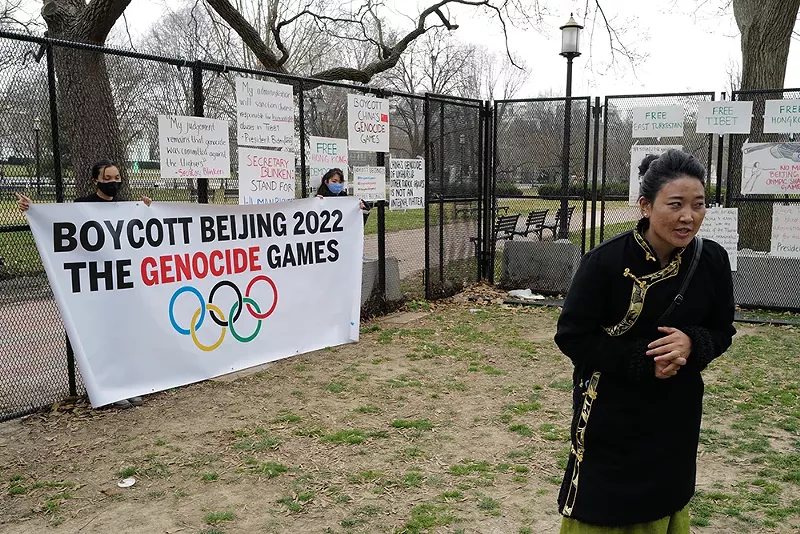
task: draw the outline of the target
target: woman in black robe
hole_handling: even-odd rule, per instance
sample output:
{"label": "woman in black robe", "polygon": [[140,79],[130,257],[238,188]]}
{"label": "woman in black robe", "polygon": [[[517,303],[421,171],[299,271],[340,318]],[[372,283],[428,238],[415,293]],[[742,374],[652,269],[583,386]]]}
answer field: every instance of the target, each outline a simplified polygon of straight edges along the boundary
{"label": "woman in black robe", "polygon": [[610,239],[584,256],[567,295],[554,339],[559,347],[574,363],[573,416],[571,427],[571,453],[559,497],[559,510],[563,516],[561,533],[689,534],[688,504],[695,491],[696,463],[704,386],[701,372],[730,346],[733,334],[734,304],[730,264],[726,251],[714,241],[694,239],[705,217],[704,168],[695,158],[676,149],[659,156],[647,156],[640,167],[640,208],[643,216],[635,229]]}

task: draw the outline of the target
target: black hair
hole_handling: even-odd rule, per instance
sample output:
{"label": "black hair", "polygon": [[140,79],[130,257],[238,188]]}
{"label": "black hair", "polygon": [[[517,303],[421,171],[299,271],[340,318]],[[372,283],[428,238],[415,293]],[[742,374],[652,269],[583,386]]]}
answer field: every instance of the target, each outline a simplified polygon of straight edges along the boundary
{"label": "black hair", "polygon": [[706,171],[702,164],[691,155],[680,150],[670,149],[661,155],[650,154],[645,157],[639,167],[640,187],[640,197],[644,197],[648,202],[653,203],[660,190],[669,182],[683,176],[687,176],[698,179],[704,185]]}
{"label": "black hair", "polygon": [[111,160],[107,159],[101,159],[94,164],[91,169],[91,180],[98,180],[101,172],[105,169],[109,167],[119,167],[116,163]]}

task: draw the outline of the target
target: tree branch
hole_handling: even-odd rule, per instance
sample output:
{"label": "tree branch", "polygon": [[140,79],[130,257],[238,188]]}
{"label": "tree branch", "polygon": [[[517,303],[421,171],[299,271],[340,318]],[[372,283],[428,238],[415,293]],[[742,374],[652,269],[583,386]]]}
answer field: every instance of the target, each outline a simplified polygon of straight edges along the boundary
{"label": "tree branch", "polygon": [[81,14],[75,25],[77,37],[86,42],[100,45],[104,44],[107,37],[112,28],[128,6],[132,0],[91,0]]}

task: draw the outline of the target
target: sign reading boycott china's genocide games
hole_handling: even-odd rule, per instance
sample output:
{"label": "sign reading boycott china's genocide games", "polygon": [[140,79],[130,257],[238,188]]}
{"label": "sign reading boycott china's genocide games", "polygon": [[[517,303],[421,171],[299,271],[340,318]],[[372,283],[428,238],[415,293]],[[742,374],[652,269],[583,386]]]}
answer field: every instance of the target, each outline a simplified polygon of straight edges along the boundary
{"label": "sign reading boycott china's genocide games", "polygon": [[741,194],[745,195],[754,194],[800,194],[800,143],[744,143],[742,149],[742,165]]}
{"label": "sign reading boycott china's genocide games", "polygon": [[384,167],[378,167],[367,166],[363,167],[354,167],[353,174],[354,195],[361,199],[369,201],[386,200],[386,179],[385,174],[386,172]]}
{"label": "sign reading boycott china's genocide games", "polygon": [[633,124],[632,127],[632,138],[647,138],[680,137],[684,136],[684,110],[682,106],[656,106],[654,107],[647,107],[633,108],[632,113]]}
{"label": "sign reading boycott china's genocide games", "polygon": [[279,151],[272,151],[240,147],[238,152],[239,156],[239,204],[265,204],[295,199],[295,154],[291,152]]}
{"label": "sign reading boycott china's genocide games", "polygon": [[389,206],[390,210],[424,209],[425,191],[425,163],[423,159],[404,159],[390,158],[390,187]]}
{"label": "sign reading boycott china's genocide games", "polygon": [[294,107],[293,90],[291,86],[242,77],[238,77],[236,81],[237,116],[238,145],[294,149]]}
{"label": "sign reading boycott china's genocide games", "polygon": [[778,256],[800,258],[800,206],[796,205],[789,205],[773,204],[773,214],[771,248],[771,254]]}
{"label": "sign reading boycott china's genocide games", "polygon": [[660,155],[670,149],[682,150],[682,145],[632,145],[630,153],[629,195],[629,205],[634,206],[638,205],[639,193],[639,167],[646,156],[651,155]]}
{"label": "sign reading boycott china's genocide games", "polygon": [[348,94],[348,138],[350,150],[373,152],[389,152],[389,100],[381,99],[370,96]]}
{"label": "sign reading boycott china's genocide games", "polygon": [[332,138],[309,136],[309,188],[315,190],[320,186],[322,178],[327,171],[333,168],[338,168],[343,171],[345,180],[347,180],[348,170],[348,155],[347,140]]}
{"label": "sign reading boycott china's genocide games", "polygon": [[763,133],[800,133],[800,100],[767,100],[765,103],[764,124]]}
{"label": "sign reading boycott china's genocide games", "polygon": [[736,133],[749,134],[751,129],[752,111],[753,103],[749,101],[712,101],[700,103],[698,109],[696,133],[731,134]]}
{"label": "sign reading boycott china's genocide games", "polygon": [[[184,385],[286,357],[358,340],[363,246],[363,220],[357,197],[320,200],[312,199],[260,206],[210,205],[179,203],[100,203],[32,204],[27,217],[92,404],[99,406],[127,398]],[[299,335],[298,325],[314,324],[314,328]],[[115,327],[97,329],[100,318]]]}
{"label": "sign reading boycott china's genocide games", "polygon": [[228,123],[224,121],[199,117],[158,115],[158,119],[161,178],[230,178],[230,165]]}

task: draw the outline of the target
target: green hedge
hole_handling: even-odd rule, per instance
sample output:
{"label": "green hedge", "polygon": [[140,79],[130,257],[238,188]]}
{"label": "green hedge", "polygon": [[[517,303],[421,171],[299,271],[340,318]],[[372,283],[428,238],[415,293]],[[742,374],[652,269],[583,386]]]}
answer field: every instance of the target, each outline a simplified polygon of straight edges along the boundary
{"label": "green hedge", "polygon": [[[562,194],[562,188],[560,184],[544,184],[539,187],[538,192],[539,196],[546,198],[560,198]],[[616,182],[606,183],[605,192],[605,196],[622,196],[627,197],[628,193],[628,184]],[[582,198],[591,199],[591,189],[585,190],[583,186],[578,184],[570,184],[568,191],[568,196]],[[598,183],[598,197],[600,197],[602,192]]]}

